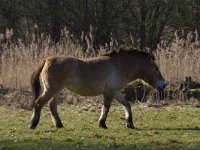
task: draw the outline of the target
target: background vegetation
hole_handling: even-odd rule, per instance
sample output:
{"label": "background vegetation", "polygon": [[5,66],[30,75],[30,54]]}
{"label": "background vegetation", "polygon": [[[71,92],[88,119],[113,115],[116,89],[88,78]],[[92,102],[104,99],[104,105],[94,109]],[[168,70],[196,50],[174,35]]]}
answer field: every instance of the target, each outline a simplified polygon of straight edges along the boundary
{"label": "background vegetation", "polygon": [[200,30],[200,1],[196,0],[116,0],[42,0],[44,1],[36,0],[35,1],[29,0],[0,0],[0,33],[5,33],[7,29],[11,29],[14,34],[15,38],[27,39],[30,33],[34,33],[39,35],[43,34],[46,36],[50,35],[51,39],[56,43],[60,41],[61,31],[65,26],[69,32],[74,43],[78,43],[85,49],[87,46],[87,41],[90,40],[92,44],[91,47],[97,48],[101,45],[109,44],[112,39],[117,42],[124,41],[138,47],[147,47],[153,50],[157,49],[157,44],[161,42],[164,39],[171,43],[172,39],[174,39],[174,33],[175,31],[185,39],[189,31],[196,32],[199,36]]}
{"label": "background vegetation", "polygon": [[[200,70],[200,42],[199,38],[200,30],[200,0],[41,0],[0,0],[0,115],[0,149],[117,149],[200,149],[199,122],[199,108],[189,107],[191,106],[200,107],[200,87],[189,89],[197,95],[195,99],[182,99],[181,93],[185,93],[186,86],[180,93],[179,86],[186,76],[190,76],[195,83],[199,82],[200,78],[199,74]],[[137,128],[138,129],[132,130],[125,128],[124,111],[114,102],[107,122],[109,129],[105,131],[97,127],[97,122],[100,112],[102,97],[81,97],[64,89],[58,97],[62,103],[59,107],[60,114],[64,124],[65,128],[58,130],[51,126],[50,114],[45,107],[42,113],[41,121],[37,129],[33,131],[28,130],[27,127],[30,120],[31,112],[19,109],[10,109],[15,107],[19,108],[21,103],[26,104],[31,100],[30,83],[30,76],[38,62],[43,58],[49,55],[72,55],[79,58],[86,58],[93,57],[112,50],[119,45],[124,43],[129,46],[147,49],[155,55],[157,63],[165,79],[170,83],[167,88],[172,90],[171,96],[178,102],[179,106],[174,107],[150,108],[150,106],[161,106],[157,105],[147,105],[143,103],[138,103],[141,105],[133,105],[133,119]],[[194,105],[179,107],[188,102],[193,103],[198,103],[198,105]],[[147,98],[153,100],[156,98],[151,96]],[[171,100],[165,98],[165,102]]]}
{"label": "background vegetation", "polygon": [[[46,0],[42,1],[20,0],[0,0],[0,83],[1,103],[8,101],[11,97],[15,97],[15,101],[22,101],[26,99],[26,96],[30,94],[29,79],[35,65],[44,57],[49,55],[62,54],[66,55],[69,54],[78,57],[93,57],[105,52],[112,50],[121,44],[125,44],[132,47],[145,48],[154,53],[162,73],[167,81],[174,84],[183,81],[186,76],[191,76],[194,81],[198,82],[200,79],[199,75],[200,69],[200,65],[199,61],[200,55],[200,42],[199,38],[200,30],[200,2],[197,0],[113,0]],[[13,93],[10,95],[5,97],[8,93]],[[12,91],[19,91],[16,93]]]}

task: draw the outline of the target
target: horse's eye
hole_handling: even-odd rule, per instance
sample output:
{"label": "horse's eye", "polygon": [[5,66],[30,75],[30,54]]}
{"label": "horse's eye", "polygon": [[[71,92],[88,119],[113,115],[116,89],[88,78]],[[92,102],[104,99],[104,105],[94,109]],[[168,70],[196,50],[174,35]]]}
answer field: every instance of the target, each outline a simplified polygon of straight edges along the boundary
{"label": "horse's eye", "polygon": [[159,71],[157,67],[153,69],[157,72],[158,71]]}

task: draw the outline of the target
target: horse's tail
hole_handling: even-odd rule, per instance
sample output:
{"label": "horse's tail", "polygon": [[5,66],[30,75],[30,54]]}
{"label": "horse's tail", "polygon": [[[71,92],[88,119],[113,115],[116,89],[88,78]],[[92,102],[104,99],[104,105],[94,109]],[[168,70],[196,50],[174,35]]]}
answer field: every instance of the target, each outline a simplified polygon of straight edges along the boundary
{"label": "horse's tail", "polygon": [[34,108],[36,99],[39,97],[41,87],[40,82],[40,78],[39,80],[40,74],[43,68],[46,61],[45,62],[45,58],[37,67],[35,71],[32,73],[30,81],[31,81],[32,95],[32,99],[31,104],[27,107],[25,108],[24,106],[23,108],[30,111]]}

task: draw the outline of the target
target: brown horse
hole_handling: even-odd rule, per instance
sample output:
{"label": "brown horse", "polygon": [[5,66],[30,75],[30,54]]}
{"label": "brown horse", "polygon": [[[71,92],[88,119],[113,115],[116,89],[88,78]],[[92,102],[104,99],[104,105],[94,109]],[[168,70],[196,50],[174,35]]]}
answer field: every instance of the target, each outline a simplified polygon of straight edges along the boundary
{"label": "brown horse", "polygon": [[[105,54],[95,58],[85,59],[79,59],[69,56],[57,56],[49,57],[45,59],[38,65],[36,69],[33,73],[31,77],[31,81],[33,98],[32,102],[27,109],[30,110],[34,109],[30,126],[31,130],[35,128],[39,122],[41,110],[44,105],[48,102],[51,114],[52,119],[54,123],[57,128],[63,127],[62,123],[57,112],[57,103],[53,97],[64,88],[66,88],[78,94],[86,96],[90,96],[103,95],[103,103],[101,115],[99,121],[99,126],[103,128],[107,128],[106,124],[106,120],[107,116],[112,100],[115,99],[124,106],[125,110],[125,117],[127,121],[127,128],[134,128],[132,117],[131,106],[125,98],[124,91],[124,87],[130,82],[136,79],[141,79],[145,81],[158,90],[163,90],[165,87],[165,82],[155,62],[154,63],[154,58],[151,54],[133,49],[129,49],[128,51],[121,50],[118,52],[113,52]],[[44,88],[43,93],[39,96],[40,90],[40,76]]]}

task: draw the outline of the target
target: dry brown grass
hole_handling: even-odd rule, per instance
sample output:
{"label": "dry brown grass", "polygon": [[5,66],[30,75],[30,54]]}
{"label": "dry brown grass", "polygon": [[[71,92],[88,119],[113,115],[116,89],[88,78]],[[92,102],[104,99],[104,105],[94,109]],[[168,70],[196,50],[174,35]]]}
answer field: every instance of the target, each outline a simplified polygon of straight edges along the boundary
{"label": "dry brown grass", "polygon": [[[50,37],[45,37],[42,35],[34,35],[36,34],[27,35],[25,43],[19,39],[16,45],[11,40],[12,33],[7,32],[8,35],[0,36],[0,53],[0,90],[5,89],[9,90],[0,91],[0,98],[2,99],[0,103],[5,103],[6,99],[11,99],[11,102],[23,102],[30,98],[30,87],[29,82],[30,76],[34,69],[37,63],[43,58],[49,55],[70,55],[81,58],[86,57],[93,57],[105,51],[105,49],[101,49],[98,54],[94,54],[92,50],[88,53],[84,53],[79,45],[72,42],[70,36],[71,36],[67,30],[62,30],[62,38],[60,43],[56,45],[52,44]],[[200,47],[198,39],[191,43],[191,36],[196,34],[189,33],[186,40],[182,39],[175,35],[175,39],[170,46],[166,46],[164,41],[160,44],[158,49],[155,54],[159,65],[162,72],[166,80],[174,82],[184,80],[185,76],[190,76],[196,81],[200,81],[200,77],[198,73],[200,72]],[[77,103],[85,98],[75,95],[67,91],[68,103]],[[16,91],[10,95],[6,98],[1,94],[10,91]],[[7,42],[3,42],[4,38],[7,38]],[[97,102],[99,98],[97,96],[96,100]]]}
{"label": "dry brown grass", "polygon": [[[158,63],[163,74],[166,80],[173,82],[179,82],[184,80],[186,76],[191,76],[194,81],[200,81],[200,75],[199,77],[200,69],[200,60],[199,62],[200,54],[200,42],[198,39],[198,35],[194,33],[190,32],[187,36],[187,38],[186,39],[180,38],[175,32],[175,38],[173,42],[172,42],[170,46],[166,46],[165,41],[162,42],[157,50],[155,54],[158,60]],[[194,41],[192,40],[195,39]]]}
{"label": "dry brown grass", "polygon": [[[27,102],[30,98],[30,76],[34,69],[37,63],[45,57],[52,55],[71,55],[79,58],[92,57],[99,54],[97,54],[92,50],[84,52],[81,48],[80,45],[76,44],[71,40],[71,36],[68,31],[64,29],[62,32],[62,38],[60,43],[55,45],[50,39],[50,37],[45,37],[42,35],[37,35],[33,34],[28,36],[25,42],[19,39],[17,44],[11,41],[10,33],[7,31],[6,35],[2,36],[1,34],[0,45],[1,43],[0,50],[0,104],[8,104],[12,103],[19,104],[17,103]],[[64,90],[65,95],[62,93],[60,97],[67,98],[67,103],[75,104],[85,99],[90,100],[90,98],[84,98],[68,91]],[[101,49],[100,54],[105,50]],[[98,99],[97,97],[92,99]]]}

